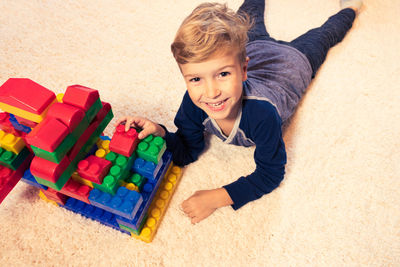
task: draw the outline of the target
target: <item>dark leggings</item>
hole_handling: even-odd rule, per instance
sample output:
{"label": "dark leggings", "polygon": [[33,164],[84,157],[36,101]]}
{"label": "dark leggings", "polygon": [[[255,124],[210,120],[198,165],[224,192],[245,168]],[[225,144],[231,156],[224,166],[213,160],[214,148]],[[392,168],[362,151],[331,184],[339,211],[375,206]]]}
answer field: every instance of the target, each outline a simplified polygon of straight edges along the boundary
{"label": "dark leggings", "polygon": [[264,20],[265,0],[245,0],[239,9],[238,13],[243,12],[247,13],[254,22],[254,26],[249,30],[248,35],[249,41],[260,40],[269,40],[288,45],[297,49],[303,53],[309,60],[313,72],[312,77],[314,77],[317,71],[324,61],[329,50],[332,47],[341,41],[352,26],[352,24],[355,18],[355,11],[349,8],[343,10],[332,16],[320,27],[312,29],[290,42],[278,41],[272,38],[268,33],[265,26]]}

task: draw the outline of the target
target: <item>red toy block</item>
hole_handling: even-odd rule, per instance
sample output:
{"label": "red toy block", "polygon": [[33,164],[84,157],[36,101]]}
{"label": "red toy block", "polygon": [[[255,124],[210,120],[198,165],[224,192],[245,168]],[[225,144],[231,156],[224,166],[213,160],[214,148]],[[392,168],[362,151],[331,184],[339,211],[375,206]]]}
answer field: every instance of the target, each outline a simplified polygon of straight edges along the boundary
{"label": "red toy block", "polygon": [[26,141],[31,145],[39,148],[46,151],[50,152],[54,152],[55,150],[62,142],[69,133],[67,126],[57,119],[53,118],[45,118],[42,122],[29,133],[26,137]]}
{"label": "red toy block", "polygon": [[16,120],[17,118],[18,123],[19,123],[25,126],[32,128],[36,127],[38,124],[38,123],[31,121],[21,117],[15,116]]}
{"label": "red toy block", "polygon": [[10,116],[9,117],[9,113],[5,112],[1,112],[3,113],[0,113],[0,129],[8,133],[13,133],[15,130],[12,124],[9,120]]}
{"label": "red toy block", "polygon": [[84,202],[90,204],[89,199],[88,201],[89,194],[92,189],[92,188],[86,185],[81,184],[73,179],[69,179],[68,181],[60,191],[62,193],[66,195]]}
{"label": "red toy block", "polygon": [[29,155],[24,162],[20,165],[18,169],[14,171],[5,167],[0,165],[0,204],[4,199],[20,180],[23,176],[25,171],[29,166],[30,161],[31,162],[33,155]]}
{"label": "red toy block", "polygon": [[91,106],[95,103],[98,98],[99,100],[99,94],[97,90],[86,87],[79,85],[74,85],[67,87],[67,88],[63,98],[63,103],[72,105],[80,108],[87,112]]}
{"label": "red toy block", "polygon": [[31,113],[37,114],[41,114],[56,98],[55,94],[51,91],[29,79],[23,78],[9,78],[0,88],[0,102]]}
{"label": "red toy block", "polygon": [[108,160],[91,155],[87,158],[79,162],[78,165],[77,171],[79,175],[83,178],[98,184],[102,184],[104,178],[108,173],[112,165],[112,162],[108,161]]}
{"label": "red toy block", "polygon": [[70,160],[72,161],[78,154],[83,145],[85,144],[93,133],[104,119],[108,113],[111,109],[111,105],[108,103],[102,102],[103,106],[101,110],[97,113],[96,117],[94,118],[92,122],[89,126],[77,141],[75,145],[73,147],[67,154],[68,158],[72,159]]}
{"label": "red toy block", "polygon": [[133,128],[130,128],[128,132],[125,132],[125,126],[121,124],[119,125],[118,125],[110,142],[109,146],[110,150],[116,153],[121,154],[127,157],[130,157],[137,146],[140,140],[139,140],[137,131]]}
{"label": "red toy block", "polygon": [[65,171],[70,164],[71,163],[68,157],[64,157],[59,164],[48,161],[39,157],[34,157],[31,163],[30,169],[33,176],[49,181],[53,183],[56,183],[61,176]]}
{"label": "red toy block", "polygon": [[60,103],[54,103],[49,109],[47,114],[47,118],[56,118],[69,128],[69,132],[72,133],[82,120],[85,116],[85,112],[81,109],[68,104]]}
{"label": "red toy block", "polygon": [[49,200],[52,200],[62,205],[65,205],[69,197],[66,195],[51,188],[49,188],[46,190],[41,189],[41,190],[44,194]]}
{"label": "red toy block", "polygon": [[10,133],[18,137],[25,137],[26,135],[26,133],[15,129],[11,122],[9,121],[10,115],[9,117],[9,113],[5,112],[1,112],[0,115],[0,129],[8,133]]}

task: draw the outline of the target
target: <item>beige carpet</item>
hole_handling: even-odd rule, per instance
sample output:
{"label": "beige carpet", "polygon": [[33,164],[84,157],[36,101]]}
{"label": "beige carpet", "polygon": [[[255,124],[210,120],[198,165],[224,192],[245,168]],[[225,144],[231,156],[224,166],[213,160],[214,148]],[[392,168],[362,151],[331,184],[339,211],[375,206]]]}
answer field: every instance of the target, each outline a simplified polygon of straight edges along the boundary
{"label": "beige carpet", "polygon": [[[25,266],[30,265],[53,266],[337,266],[400,266],[400,29],[400,4],[398,0],[365,1],[365,7],[345,40],[332,50],[301,104],[285,136],[288,155],[287,174],[278,190],[234,212],[230,207],[220,209],[203,222],[193,226],[177,207],[196,190],[219,187],[251,172],[255,166],[252,156],[255,149],[229,146],[214,138],[210,139],[210,146],[197,162],[188,166],[153,243],[147,244],[65,210],[46,203],[38,198],[36,189],[20,182],[0,206],[0,266]],[[63,92],[68,85],[79,84],[98,89],[103,100],[111,103],[116,117],[128,114],[147,116],[173,129],[173,119],[185,89],[180,73],[169,50],[169,46],[181,21],[200,1],[171,0],[101,1],[43,1],[1,0],[0,5],[0,84],[10,77],[27,77],[56,92]],[[339,9],[339,0],[272,0],[267,2],[267,27],[273,37],[290,41],[310,28],[318,26]],[[235,10],[242,1],[234,0],[228,3]],[[106,133],[111,134],[114,127],[108,127]]]}

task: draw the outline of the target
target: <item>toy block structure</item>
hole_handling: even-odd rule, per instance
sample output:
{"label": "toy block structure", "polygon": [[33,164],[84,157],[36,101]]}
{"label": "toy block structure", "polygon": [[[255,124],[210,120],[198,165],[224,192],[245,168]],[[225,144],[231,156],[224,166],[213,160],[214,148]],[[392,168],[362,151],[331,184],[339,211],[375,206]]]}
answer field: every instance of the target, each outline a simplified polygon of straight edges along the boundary
{"label": "toy block structure", "polygon": [[173,165],[171,152],[166,149],[165,139],[151,135],[140,141],[137,134],[141,129],[132,128],[125,133],[124,125],[117,126],[111,138],[102,134],[113,117],[111,105],[101,101],[98,90],[79,85],[68,86],[65,92],[56,96],[53,92],[29,79],[21,78],[9,78],[0,88],[0,133],[0,204],[20,180],[39,189],[39,197],[46,201],[101,223],[146,242],[151,242],[182,174],[182,169]]}

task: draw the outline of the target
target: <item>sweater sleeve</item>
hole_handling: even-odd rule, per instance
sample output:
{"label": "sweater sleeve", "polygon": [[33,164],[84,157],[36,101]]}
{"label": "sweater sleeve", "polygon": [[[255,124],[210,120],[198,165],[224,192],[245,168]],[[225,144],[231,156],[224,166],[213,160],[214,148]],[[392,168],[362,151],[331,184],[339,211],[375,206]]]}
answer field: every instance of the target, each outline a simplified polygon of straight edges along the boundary
{"label": "sweater sleeve", "polygon": [[175,133],[169,132],[165,126],[161,125],[166,132],[165,138],[168,150],[172,152],[174,163],[180,166],[186,165],[196,160],[201,152],[203,151],[205,146],[204,135],[204,126],[202,123],[202,111],[193,104],[187,92],[186,92],[180,107],[174,120],[177,130]]}
{"label": "sweater sleeve", "polygon": [[241,177],[233,183],[224,186],[234,203],[232,207],[236,210],[249,202],[257,199],[277,188],[283,179],[285,171],[286,155],[285,146],[282,137],[281,120],[275,109],[271,112],[263,113],[260,114],[265,114],[262,119],[257,122],[252,130],[253,134],[253,141],[255,141],[256,147],[254,155],[256,166],[255,171],[246,177]]}

